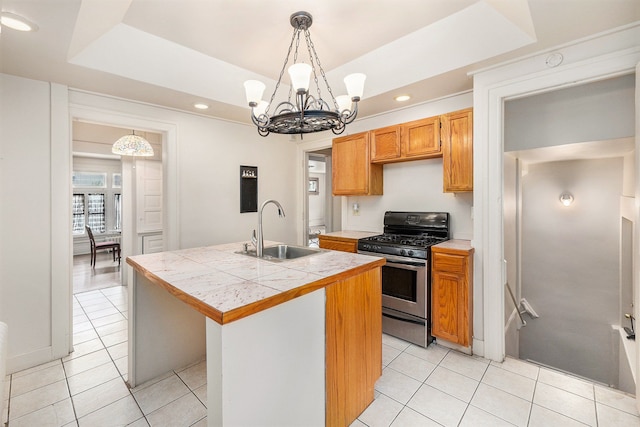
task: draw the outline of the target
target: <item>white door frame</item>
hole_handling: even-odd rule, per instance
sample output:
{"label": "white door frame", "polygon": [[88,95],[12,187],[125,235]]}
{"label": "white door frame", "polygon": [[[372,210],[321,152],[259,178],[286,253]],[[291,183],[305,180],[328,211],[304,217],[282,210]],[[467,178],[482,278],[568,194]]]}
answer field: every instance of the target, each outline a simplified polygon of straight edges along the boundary
{"label": "white door frame", "polygon": [[[70,108],[70,118],[99,124],[125,128],[133,128],[162,134],[163,192],[167,196],[163,198],[163,250],[174,250],[179,248],[178,228],[177,197],[177,132],[176,125],[158,121],[154,119],[128,115],[123,113],[72,104]],[[135,236],[129,232],[127,236],[123,229],[123,249],[134,247]],[[125,251],[123,255],[130,255],[132,250]]]}
{"label": "white door frame", "polygon": [[306,246],[308,241],[308,193],[308,156],[310,152],[317,151],[332,147],[332,138],[309,142],[299,143],[297,146],[296,160],[300,166],[297,173],[298,191],[300,195],[297,199],[297,208],[301,215],[298,222],[298,232],[299,240],[298,244]]}
{"label": "white door frame", "polygon": [[[476,259],[473,283],[481,287],[483,299],[482,303],[481,326],[474,330],[477,339],[482,342],[481,354],[490,360],[501,361],[505,358],[504,325],[504,283],[506,279],[503,264],[504,253],[503,242],[503,203],[504,101],[626,74],[633,73],[640,60],[640,25],[636,24],[622,29],[534,55],[504,66],[480,72],[474,75],[474,239]],[[556,53],[563,54],[563,62],[554,68],[547,66],[547,57]],[[634,280],[637,299],[640,292],[640,280],[636,272]],[[639,232],[635,229],[634,236],[635,247],[638,247]],[[636,171],[640,171],[640,160],[636,157]],[[640,150],[640,144],[636,138],[636,156]],[[636,183],[637,198],[639,188]]]}

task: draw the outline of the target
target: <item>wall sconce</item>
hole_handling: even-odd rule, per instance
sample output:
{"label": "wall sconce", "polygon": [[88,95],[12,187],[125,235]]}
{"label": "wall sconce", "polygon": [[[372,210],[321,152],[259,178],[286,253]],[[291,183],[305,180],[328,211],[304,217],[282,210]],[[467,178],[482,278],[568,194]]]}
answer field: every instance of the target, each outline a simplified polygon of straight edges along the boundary
{"label": "wall sconce", "polygon": [[573,203],[574,199],[574,198],[571,193],[566,192],[561,194],[559,199],[564,206],[569,206]]}

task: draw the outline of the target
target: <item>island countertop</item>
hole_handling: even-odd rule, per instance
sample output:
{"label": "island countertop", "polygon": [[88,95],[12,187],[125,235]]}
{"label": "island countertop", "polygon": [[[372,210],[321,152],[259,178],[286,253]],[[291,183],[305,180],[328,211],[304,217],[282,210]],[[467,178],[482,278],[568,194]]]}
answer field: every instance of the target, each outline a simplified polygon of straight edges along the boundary
{"label": "island countertop", "polygon": [[[283,262],[275,262],[235,253],[243,249],[243,242],[233,243],[128,257],[126,261],[139,273],[217,323],[224,324],[246,317],[322,288],[344,278],[384,265],[385,259],[377,257],[325,250],[317,254]],[[277,244],[277,242],[265,242],[265,247]]]}

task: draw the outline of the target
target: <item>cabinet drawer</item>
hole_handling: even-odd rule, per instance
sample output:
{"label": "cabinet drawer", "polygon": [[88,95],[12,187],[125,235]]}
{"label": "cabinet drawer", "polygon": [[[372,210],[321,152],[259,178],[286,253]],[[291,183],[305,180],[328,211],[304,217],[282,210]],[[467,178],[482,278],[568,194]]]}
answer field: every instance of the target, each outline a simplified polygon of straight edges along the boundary
{"label": "cabinet drawer", "polygon": [[341,251],[355,253],[357,252],[357,240],[352,241],[354,242],[323,239],[324,238],[320,237],[319,242],[320,248],[325,249]]}
{"label": "cabinet drawer", "polygon": [[466,257],[457,255],[439,253],[435,252],[437,253],[432,253],[433,257],[433,269],[439,271],[445,272],[460,273],[464,273],[466,266]]}

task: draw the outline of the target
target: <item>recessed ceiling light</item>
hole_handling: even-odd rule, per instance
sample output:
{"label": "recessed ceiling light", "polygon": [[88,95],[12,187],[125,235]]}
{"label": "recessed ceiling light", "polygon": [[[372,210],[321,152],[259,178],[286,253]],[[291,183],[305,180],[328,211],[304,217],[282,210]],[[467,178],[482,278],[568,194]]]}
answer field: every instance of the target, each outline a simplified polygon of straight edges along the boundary
{"label": "recessed ceiling light", "polygon": [[192,105],[197,109],[204,110],[205,110],[209,108],[209,106],[207,104],[203,103],[196,103]]}
{"label": "recessed ceiling light", "polygon": [[25,18],[21,16],[8,12],[2,12],[0,16],[0,24],[12,29],[20,31],[37,31],[38,27],[36,24],[31,22]]}
{"label": "recessed ceiling light", "polygon": [[400,95],[395,97],[395,100],[399,102],[403,102],[409,100],[411,97],[408,95]]}

